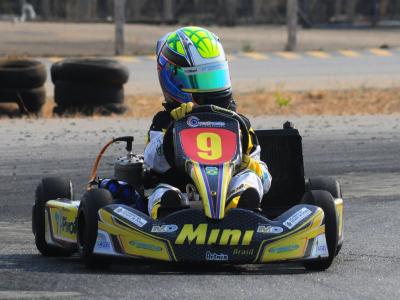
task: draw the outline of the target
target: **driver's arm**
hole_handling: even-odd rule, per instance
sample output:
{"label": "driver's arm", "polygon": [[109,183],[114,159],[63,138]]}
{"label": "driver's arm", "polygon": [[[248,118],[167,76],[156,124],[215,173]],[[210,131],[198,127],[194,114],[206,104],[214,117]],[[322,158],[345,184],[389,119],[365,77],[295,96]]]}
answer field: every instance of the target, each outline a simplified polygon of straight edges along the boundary
{"label": "driver's arm", "polygon": [[243,155],[242,164],[242,170],[245,169],[251,170],[253,172],[260,178],[263,186],[263,189],[264,193],[267,193],[271,186],[272,181],[272,177],[269,171],[267,166],[264,162],[259,159],[259,154],[254,155],[256,156],[251,155],[256,153],[252,153],[249,155],[247,154]]}
{"label": "driver's arm", "polygon": [[193,102],[183,103],[177,108],[176,108],[170,112],[162,111],[156,114],[153,119],[152,124],[148,133],[147,144],[144,153],[144,160],[145,164],[155,171],[160,174],[164,173],[171,168],[166,159],[163,152],[163,140],[165,131],[173,120],[178,120],[184,117],[186,114],[191,112],[193,107]]}
{"label": "driver's arm", "polygon": [[161,174],[166,172],[167,170],[171,168],[164,156],[163,151],[163,142],[164,134],[172,119],[169,112],[165,111],[161,111],[154,116],[147,138],[147,144],[144,151],[144,163],[149,167],[156,172]]}
{"label": "driver's arm", "polygon": [[260,155],[261,149],[256,136],[255,132],[251,126],[250,121],[244,115],[240,115],[245,122],[249,129],[249,143],[247,153],[243,156],[241,169],[248,169],[256,173],[261,180],[263,187],[264,193],[267,193],[270,188],[272,180],[272,176],[269,172],[267,165],[260,159]]}

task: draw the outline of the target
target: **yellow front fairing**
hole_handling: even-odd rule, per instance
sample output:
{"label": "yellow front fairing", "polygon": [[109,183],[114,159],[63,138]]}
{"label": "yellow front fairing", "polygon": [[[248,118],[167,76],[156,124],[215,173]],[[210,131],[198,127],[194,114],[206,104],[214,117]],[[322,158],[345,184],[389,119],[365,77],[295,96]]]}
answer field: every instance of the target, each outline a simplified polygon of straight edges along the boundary
{"label": "yellow front fairing", "polygon": [[[265,263],[292,260],[316,259],[329,257],[325,235],[324,213],[321,208],[303,205],[295,206],[278,218],[272,221],[257,213],[242,209],[232,209],[227,212],[224,219],[217,222],[208,222],[204,217],[204,213],[195,209],[186,209],[173,214],[162,221],[154,220],[139,211],[123,205],[111,205],[99,210],[98,234],[93,253],[118,256],[130,256],[169,261],[221,261],[243,263]],[[294,220],[296,217],[295,223],[289,224],[287,220]]]}
{"label": "yellow front fairing", "polygon": [[122,253],[118,254],[133,256],[143,257],[167,261],[177,260],[175,258],[169,241],[165,239],[159,238],[143,231],[142,231],[119,219],[118,220],[109,212],[103,209],[99,211],[100,220],[98,224],[98,228],[117,238],[118,242],[122,249]]}
{"label": "yellow front fairing", "polygon": [[[318,211],[311,220],[296,230],[292,233],[288,233],[286,237],[280,237],[280,239],[274,242],[269,243],[264,249],[260,261],[263,262],[268,262],[289,260],[303,258],[307,247],[310,242],[313,242],[315,238],[321,235],[325,235],[325,226],[322,222],[324,218],[324,214],[321,208]],[[262,250],[262,244],[260,248]]]}

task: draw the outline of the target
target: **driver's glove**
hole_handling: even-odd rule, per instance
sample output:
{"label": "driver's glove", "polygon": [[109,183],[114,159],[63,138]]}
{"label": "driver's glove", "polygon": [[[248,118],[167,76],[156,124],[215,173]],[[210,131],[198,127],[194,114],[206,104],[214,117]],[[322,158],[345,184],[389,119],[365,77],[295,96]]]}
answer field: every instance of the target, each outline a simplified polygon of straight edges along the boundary
{"label": "driver's glove", "polygon": [[176,120],[182,119],[185,115],[191,112],[193,107],[193,102],[189,102],[187,103],[182,103],[180,106],[180,107],[173,109],[170,113],[173,119]]}
{"label": "driver's glove", "polygon": [[263,178],[263,170],[259,162],[253,158],[249,155],[248,154],[244,154],[242,157],[242,161],[240,169],[242,170],[244,169],[248,169],[252,171],[257,174],[260,178]]}

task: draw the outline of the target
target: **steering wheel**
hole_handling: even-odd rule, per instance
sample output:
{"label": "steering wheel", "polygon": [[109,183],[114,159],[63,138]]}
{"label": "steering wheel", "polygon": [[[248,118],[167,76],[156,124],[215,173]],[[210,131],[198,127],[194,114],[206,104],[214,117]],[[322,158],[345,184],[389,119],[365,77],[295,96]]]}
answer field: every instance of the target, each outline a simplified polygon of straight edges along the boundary
{"label": "steering wheel", "polygon": [[[245,122],[241,116],[235,112],[230,110],[226,109],[213,105],[205,105],[193,107],[192,112],[184,116],[193,115],[200,113],[208,113],[219,114],[227,116],[232,118],[238,121],[241,132],[242,146],[242,153],[246,153],[248,148],[249,142],[249,130]],[[176,166],[174,158],[174,152],[173,137],[172,135],[175,122],[174,120],[169,126],[164,136],[163,143],[163,152],[166,159],[170,166],[174,168]]]}

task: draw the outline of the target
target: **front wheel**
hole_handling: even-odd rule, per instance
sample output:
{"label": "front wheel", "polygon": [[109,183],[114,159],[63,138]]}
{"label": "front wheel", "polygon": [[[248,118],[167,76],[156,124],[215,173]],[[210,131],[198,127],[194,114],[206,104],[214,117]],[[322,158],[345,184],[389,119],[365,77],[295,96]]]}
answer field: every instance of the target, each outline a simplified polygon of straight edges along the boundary
{"label": "front wheel", "polygon": [[50,200],[54,200],[61,198],[73,199],[73,193],[71,180],[57,177],[47,177],[42,179],[36,190],[36,196],[35,203],[32,209],[32,230],[34,234],[36,247],[44,256],[71,256],[72,250],[63,249],[52,245],[48,244],[46,240],[45,223],[45,217],[46,203]]}
{"label": "front wheel", "polygon": [[98,210],[107,205],[112,204],[113,198],[110,192],[104,189],[93,189],[87,191],[83,196],[79,206],[77,228],[78,226],[77,236],[77,240],[79,253],[87,268],[90,269],[106,268],[109,266],[110,262],[109,258],[99,256],[93,253],[93,250],[96,242],[98,230],[98,219],[99,221]]}
{"label": "front wheel", "polygon": [[338,222],[336,213],[335,204],[334,200],[332,196],[329,192],[320,190],[314,190],[305,193],[301,202],[304,204],[308,204],[313,205],[320,207],[323,211],[325,216],[324,218],[325,222],[325,232],[327,245],[329,254],[329,258],[321,258],[317,260],[313,261],[307,261],[303,263],[306,269],[318,271],[322,271],[328,269],[332,263],[337,251],[339,237],[338,232]]}

